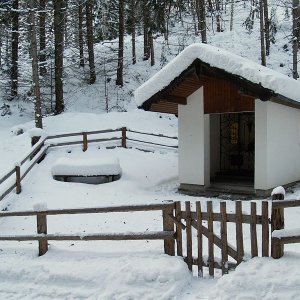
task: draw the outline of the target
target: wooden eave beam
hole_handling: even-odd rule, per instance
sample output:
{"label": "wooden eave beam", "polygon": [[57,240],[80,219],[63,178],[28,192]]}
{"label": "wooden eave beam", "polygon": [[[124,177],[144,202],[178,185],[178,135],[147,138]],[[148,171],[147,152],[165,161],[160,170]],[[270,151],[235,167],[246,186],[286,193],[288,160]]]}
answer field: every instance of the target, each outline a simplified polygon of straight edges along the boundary
{"label": "wooden eave beam", "polygon": [[296,101],[285,97],[281,95],[276,95],[270,99],[270,101],[275,103],[287,106],[293,108],[300,109],[300,103]]}
{"label": "wooden eave beam", "polygon": [[248,80],[237,75],[232,74],[227,72],[222,69],[210,66],[209,64],[205,63],[198,59],[194,63],[197,76],[200,80],[207,77],[214,78],[222,79],[231,82],[236,85],[240,93],[254,98],[258,98],[263,101],[267,101],[271,99],[275,94],[272,90],[267,89],[263,87],[259,84],[254,83]]}
{"label": "wooden eave beam", "polygon": [[173,95],[169,95],[164,99],[168,102],[176,103],[182,105],[186,105],[187,103],[187,99],[184,97],[177,96]]}
{"label": "wooden eave beam", "polygon": [[177,86],[183,82],[187,77],[193,74],[195,74],[195,67],[193,63],[192,65],[185,70],[177,77],[166,87],[162,90],[158,92],[151,97],[140,106],[145,110],[150,110],[151,104],[159,102],[161,99],[165,99],[175,90]]}

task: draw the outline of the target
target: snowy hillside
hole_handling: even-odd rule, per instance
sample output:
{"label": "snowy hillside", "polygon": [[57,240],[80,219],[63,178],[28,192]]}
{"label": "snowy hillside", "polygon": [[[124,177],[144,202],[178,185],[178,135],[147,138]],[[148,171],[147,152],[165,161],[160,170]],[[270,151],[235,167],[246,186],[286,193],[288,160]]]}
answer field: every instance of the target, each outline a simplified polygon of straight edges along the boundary
{"label": "snowy hillside", "polygon": [[[181,257],[171,257],[164,254],[163,241],[50,241],[49,252],[38,258],[38,242],[0,242],[0,299],[71,299],[138,300],[142,299],[181,300],[208,299],[215,300],[251,300],[300,299],[300,245],[285,245],[285,256],[279,260],[268,258],[249,259],[249,231],[245,236],[245,245],[248,249],[243,263],[237,269],[222,277],[219,271],[212,280],[205,269],[203,278],[193,277]],[[17,195],[13,192],[0,203],[0,211],[30,210],[40,206],[56,209],[159,203],[166,200],[194,202],[200,200],[204,208],[207,200],[213,200],[214,209],[218,209],[221,200],[186,196],[178,193],[178,155],[176,150],[148,147],[143,151],[136,149],[137,144],[131,143],[132,149],[108,149],[100,144],[95,144],[83,153],[80,146],[55,148],[49,150],[45,160],[35,166],[22,183],[22,193]],[[172,23],[168,44],[161,35],[155,36],[155,64],[152,68],[149,61],[143,61],[143,35],[137,37],[137,65],[131,65],[131,37],[125,37],[124,85],[121,89],[115,85],[117,40],[101,42],[95,46],[97,81],[92,86],[87,83],[87,69],[83,71],[73,64],[75,49],[65,49],[66,67],[64,77],[66,111],[58,116],[46,115],[43,120],[45,134],[53,134],[92,130],[112,129],[124,126],[136,130],[173,136],[178,134],[176,117],[137,110],[133,97],[134,90],[147,80],[187,46],[201,39],[193,34],[193,24],[189,18],[185,22]],[[0,81],[0,100],[0,152],[1,164],[0,177],[19,162],[30,150],[29,130],[34,127],[33,114],[33,104],[26,99],[10,102],[6,100],[6,81]],[[48,233],[78,234],[161,230],[161,212],[148,213],[122,213],[86,216],[49,216]],[[208,43],[260,63],[259,35],[259,20],[255,19],[254,26],[250,33],[244,23],[249,13],[251,2],[236,2],[233,31],[229,31],[230,9],[222,16],[227,29],[217,34],[207,23]],[[122,171],[121,179],[107,184],[93,185],[55,181],[52,176],[52,169],[59,159],[69,159],[75,161],[95,157],[119,161]],[[291,30],[291,18],[287,18],[283,7],[271,3],[275,10],[273,18],[277,26],[276,43],[271,45],[270,55],[267,59],[267,66],[286,75],[291,75],[292,63],[290,38]],[[0,218],[1,235],[32,234],[36,227],[36,220],[31,217]],[[299,228],[300,208],[287,209],[285,214],[286,228]],[[300,199],[300,185],[287,192],[286,199]],[[20,74],[28,73],[30,67],[30,61],[20,57]],[[229,231],[229,240],[235,245],[234,226]],[[229,211],[234,211],[234,201],[225,200]],[[245,212],[251,211],[248,201],[245,206]],[[22,89],[25,96],[27,88]]]}

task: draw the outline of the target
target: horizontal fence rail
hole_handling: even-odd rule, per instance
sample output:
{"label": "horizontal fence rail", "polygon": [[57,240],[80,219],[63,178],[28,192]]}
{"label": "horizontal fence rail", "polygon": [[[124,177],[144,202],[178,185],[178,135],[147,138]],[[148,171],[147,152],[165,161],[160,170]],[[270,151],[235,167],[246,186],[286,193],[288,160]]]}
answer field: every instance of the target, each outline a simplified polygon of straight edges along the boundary
{"label": "horizontal fence rail", "polygon": [[[140,205],[119,206],[111,207],[83,208],[75,209],[65,209],[21,211],[1,212],[0,217],[21,217],[36,216],[37,224],[36,234],[26,235],[0,235],[0,241],[39,241],[39,255],[45,254],[48,250],[48,240],[61,241],[66,241],[71,240],[75,241],[108,240],[164,240],[164,250],[166,254],[175,255],[175,235],[173,222],[172,220],[175,203],[171,202],[165,202],[167,203]],[[162,231],[127,232],[121,233],[94,233],[88,234],[84,233],[80,234],[47,234],[47,216],[54,215],[63,215],[86,214],[105,213],[146,212],[148,211],[162,211],[163,227]]]}
{"label": "horizontal fence rail", "polygon": [[[132,130],[125,127],[121,127],[123,128],[90,131],[59,134],[55,135],[51,135],[44,137],[32,137],[32,143],[33,145],[30,151],[25,157],[21,159],[19,164],[13,168],[0,178],[0,187],[1,189],[5,183],[6,187],[1,192],[0,197],[0,201],[8,195],[15,189],[17,194],[22,192],[21,183],[22,181],[37,163],[38,163],[43,159],[46,154],[48,149],[56,147],[78,145],[82,145],[82,150],[86,152],[90,143],[115,142],[120,142],[121,147],[126,148],[129,141],[152,146],[158,146],[173,149],[177,149],[179,145],[172,145],[161,143],[163,142],[148,141],[143,138],[139,138],[128,136],[128,133],[141,136],[150,136],[156,138],[160,138],[174,141],[179,139],[177,137],[164,135],[160,134],[150,133]],[[119,133],[119,136],[108,137],[98,138],[100,137],[90,138],[88,137],[94,135],[108,134]],[[82,139],[73,141],[61,141],[61,139],[68,138],[71,137],[82,137]],[[27,164],[28,160],[30,160],[29,167]],[[34,141],[38,141],[34,145]],[[24,166],[25,162],[27,166]]]}
{"label": "horizontal fence rail", "polygon": [[74,235],[58,234],[42,234],[30,235],[8,236],[0,236],[0,240],[5,241],[46,241],[50,240],[57,241],[69,241],[67,240],[77,241],[84,240],[82,241],[103,240],[161,240],[170,239],[170,238],[174,239],[174,232],[162,231],[158,231],[152,232],[146,231],[144,232],[129,232],[123,233],[91,234]]}

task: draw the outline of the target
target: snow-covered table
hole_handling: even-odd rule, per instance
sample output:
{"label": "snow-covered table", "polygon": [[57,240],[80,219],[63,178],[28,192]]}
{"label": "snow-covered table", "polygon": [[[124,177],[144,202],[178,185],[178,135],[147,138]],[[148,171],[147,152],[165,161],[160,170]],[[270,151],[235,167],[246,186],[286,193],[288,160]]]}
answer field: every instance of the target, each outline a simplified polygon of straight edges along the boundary
{"label": "snow-covered table", "polygon": [[104,159],[100,157],[83,159],[75,158],[64,157],[58,159],[53,165],[51,170],[53,178],[59,181],[70,182],[79,182],[93,184],[97,184],[111,182],[119,179],[121,175],[121,169],[120,164],[118,159],[113,157]]}

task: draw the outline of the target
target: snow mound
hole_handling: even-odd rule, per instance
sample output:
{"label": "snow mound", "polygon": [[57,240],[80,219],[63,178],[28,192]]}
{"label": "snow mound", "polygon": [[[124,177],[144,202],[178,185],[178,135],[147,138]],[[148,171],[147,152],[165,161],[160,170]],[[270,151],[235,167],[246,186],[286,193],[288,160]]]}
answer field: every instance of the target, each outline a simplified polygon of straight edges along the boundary
{"label": "snow mound", "polygon": [[107,157],[103,159],[98,157],[96,158],[71,158],[63,157],[56,160],[53,165],[51,171],[53,176],[65,175],[68,176],[100,176],[117,175],[121,174],[121,169],[120,164],[118,158],[112,158],[114,157],[109,158]]}
{"label": "snow mound", "polygon": [[28,133],[29,137],[42,137],[46,136],[46,132],[42,129],[38,128],[30,128],[32,129],[28,130]]}
{"label": "snow mound", "polygon": [[168,85],[171,81],[177,77],[197,59],[209,64],[210,66],[222,69],[231,74],[237,75],[254,83],[259,84],[263,87],[271,90],[283,96],[300,102],[300,95],[298,91],[300,90],[300,82],[280,73],[225,50],[206,44],[196,43],[189,46],[162,69],[137,89],[134,94],[137,105],[141,106],[145,101]]}
{"label": "snow mound", "polygon": [[277,186],[279,187],[274,188],[271,194],[271,196],[278,194],[283,194],[281,195],[285,196],[285,189],[281,186]]}
{"label": "snow mound", "polygon": [[1,268],[0,273],[1,284],[0,289],[1,299],[99,299],[103,300],[118,299],[147,300],[158,299],[163,300],[180,299],[180,294],[190,283],[193,279],[186,265],[182,259],[156,253],[144,255],[134,254],[123,254],[113,255],[106,252],[99,253],[91,252],[76,252],[58,251],[52,246],[52,250],[42,257],[35,257],[28,252],[15,254],[14,251],[10,254],[6,253],[5,257],[0,253]]}
{"label": "snow mound", "polygon": [[220,278],[212,291],[207,295],[207,299],[226,300],[239,300],[243,299],[251,300],[262,299],[266,300],[285,299],[299,299],[300,271],[299,266],[300,260],[298,254],[289,253],[285,253],[285,255],[280,259],[275,260],[271,258],[254,258],[246,262],[241,264],[231,273]]}

